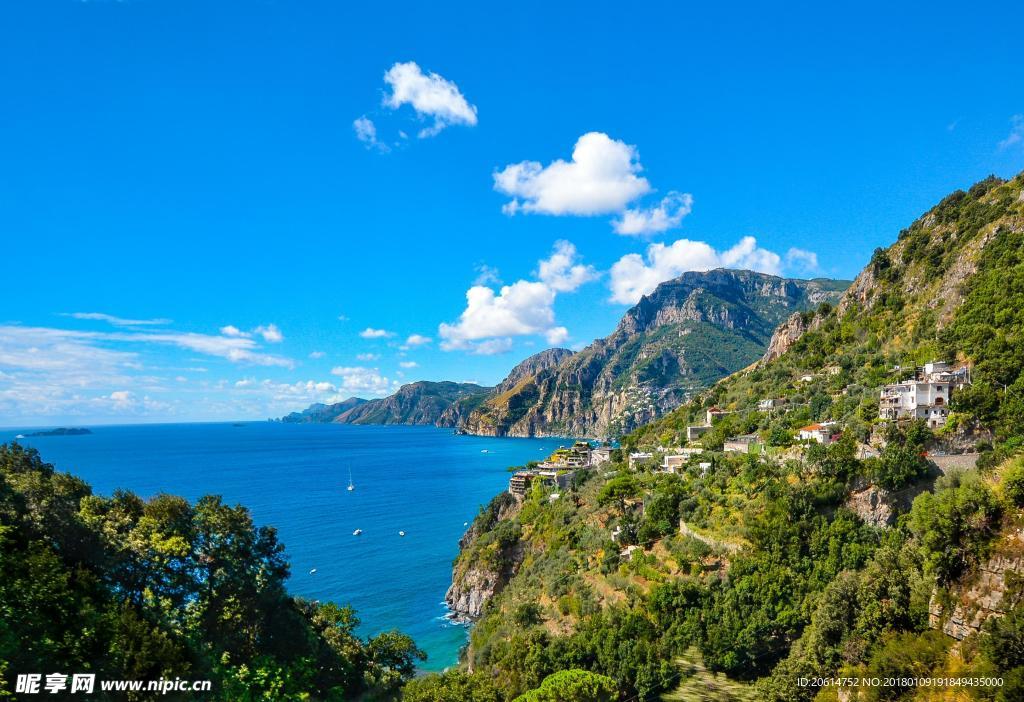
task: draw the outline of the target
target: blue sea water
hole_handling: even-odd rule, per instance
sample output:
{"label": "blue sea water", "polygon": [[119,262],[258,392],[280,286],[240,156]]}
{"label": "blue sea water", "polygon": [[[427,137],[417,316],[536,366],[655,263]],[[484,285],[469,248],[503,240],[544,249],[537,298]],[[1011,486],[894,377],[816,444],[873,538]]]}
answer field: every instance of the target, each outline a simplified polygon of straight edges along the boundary
{"label": "blue sea water", "polygon": [[[443,600],[461,535],[482,504],[507,486],[507,467],[543,458],[566,440],[550,439],[505,439],[461,436],[434,427],[321,425],[293,425],[264,422],[240,424],[172,424],[93,427],[90,435],[23,438],[20,443],[38,449],[43,459],[88,481],[96,493],[107,495],[121,487],[148,497],[165,491],[194,500],[206,494],[221,494],[228,503],[248,506],[257,524],[275,526],[293,567],[288,589],[303,597],[350,604],[358,611],[363,636],[397,628],[412,636],[428,654],[423,670],[440,670],[453,664],[466,640],[465,628],[446,619]],[[0,430],[0,441],[11,441],[19,430]],[[347,492],[350,468],[356,489]]]}

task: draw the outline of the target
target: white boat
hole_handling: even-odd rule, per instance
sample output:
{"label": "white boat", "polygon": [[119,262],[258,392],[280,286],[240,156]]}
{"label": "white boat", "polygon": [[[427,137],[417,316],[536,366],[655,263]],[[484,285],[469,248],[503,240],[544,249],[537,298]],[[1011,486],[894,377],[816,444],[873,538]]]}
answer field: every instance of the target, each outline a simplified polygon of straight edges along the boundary
{"label": "white boat", "polygon": [[19,435],[16,435],[15,439],[21,439],[26,438],[25,435],[21,434],[17,434]]}
{"label": "white boat", "polygon": [[404,537],[405,535],[405,531],[400,531],[398,532],[400,537]]}
{"label": "white boat", "polygon": [[310,575],[314,574],[317,572],[317,568],[311,568],[309,572]]}
{"label": "white boat", "polygon": [[362,530],[357,528],[357,529],[354,530],[353,535],[354,536],[358,536],[362,534]]}
{"label": "white boat", "polygon": [[487,453],[489,452],[488,449],[483,449],[482,448],[481,453]]}
{"label": "white boat", "polygon": [[354,491],[355,487],[352,479],[351,468],[349,471],[350,475],[350,479],[347,488],[348,491]]}

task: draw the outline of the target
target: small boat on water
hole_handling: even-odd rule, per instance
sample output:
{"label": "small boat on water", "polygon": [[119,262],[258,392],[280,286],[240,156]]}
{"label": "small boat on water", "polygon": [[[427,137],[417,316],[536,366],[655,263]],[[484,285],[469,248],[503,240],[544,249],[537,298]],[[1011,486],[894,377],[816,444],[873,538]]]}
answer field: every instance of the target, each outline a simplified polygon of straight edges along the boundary
{"label": "small boat on water", "polygon": [[405,535],[405,531],[400,531],[398,532],[400,537],[404,537]]}
{"label": "small boat on water", "polygon": [[317,572],[317,568],[311,568],[309,572],[310,575],[314,574]]}
{"label": "small boat on water", "polygon": [[354,491],[355,487],[352,478],[351,469],[349,470],[350,478],[347,488],[348,491]]}
{"label": "small boat on water", "polygon": [[354,530],[353,535],[354,536],[358,536],[362,534],[362,530],[358,528]]}
{"label": "small boat on water", "polygon": [[489,452],[488,449],[483,449],[482,448],[481,453],[487,453]]}
{"label": "small boat on water", "polygon": [[20,434],[16,435],[15,439],[21,439],[26,438],[24,434]]}

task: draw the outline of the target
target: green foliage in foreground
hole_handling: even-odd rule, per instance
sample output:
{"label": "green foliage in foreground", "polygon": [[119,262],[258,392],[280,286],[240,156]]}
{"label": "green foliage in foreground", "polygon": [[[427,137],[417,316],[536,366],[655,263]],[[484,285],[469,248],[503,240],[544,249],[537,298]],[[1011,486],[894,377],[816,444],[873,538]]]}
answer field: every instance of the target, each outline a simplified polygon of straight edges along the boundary
{"label": "green foliage in foreground", "polygon": [[162,494],[147,501],[125,491],[108,498],[94,495],[86,483],[43,462],[36,452],[14,444],[0,446],[0,672],[0,698],[10,695],[11,675],[21,672],[93,672],[100,679],[210,678],[214,689],[204,700],[309,700],[394,699],[414,671],[414,662],[424,657],[408,636],[392,631],[364,641],[355,634],[359,621],[351,608],[294,599],[284,588],[290,570],[273,528],[255,527],[246,508],[226,506],[218,497],[204,497],[194,505],[179,497]]}

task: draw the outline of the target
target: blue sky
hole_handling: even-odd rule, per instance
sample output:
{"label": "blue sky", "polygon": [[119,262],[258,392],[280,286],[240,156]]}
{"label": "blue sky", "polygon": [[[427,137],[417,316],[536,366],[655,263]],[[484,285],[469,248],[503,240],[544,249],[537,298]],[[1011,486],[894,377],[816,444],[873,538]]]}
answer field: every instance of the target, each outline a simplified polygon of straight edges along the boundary
{"label": "blue sky", "polygon": [[401,382],[424,378],[496,382],[519,360],[554,343],[575,347],[609,333],[632,299],[687,268],[728,265],[798,276],[853,277],[873,251],[946,193],[993,173],[1007,177],[1024,168],[1024,70],[1019,31],[1024,13],[1020,3],[990,3],[977,12],[952,3],[713,7],[675,3],[390,4],[379,11],[369,3],[148,0],[35,0],[0,4],[0,226],[5,262],[0,284],[0,425],[265,418],[320,400],[384,394]]}

